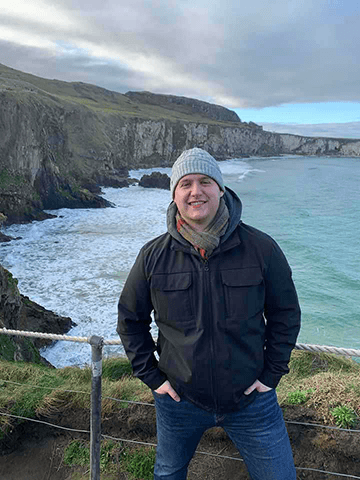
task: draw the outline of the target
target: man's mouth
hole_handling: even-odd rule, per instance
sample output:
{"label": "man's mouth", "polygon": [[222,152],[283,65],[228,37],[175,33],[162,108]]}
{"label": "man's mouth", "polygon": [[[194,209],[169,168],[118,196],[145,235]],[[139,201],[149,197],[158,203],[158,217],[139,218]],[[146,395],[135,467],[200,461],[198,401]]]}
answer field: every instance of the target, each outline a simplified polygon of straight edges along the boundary
{"label": "man's mouth", "polygon": [[192,206],[199,206],[205,203],[205,201],[197,201],[195,202],[190,202],[188,203]]}

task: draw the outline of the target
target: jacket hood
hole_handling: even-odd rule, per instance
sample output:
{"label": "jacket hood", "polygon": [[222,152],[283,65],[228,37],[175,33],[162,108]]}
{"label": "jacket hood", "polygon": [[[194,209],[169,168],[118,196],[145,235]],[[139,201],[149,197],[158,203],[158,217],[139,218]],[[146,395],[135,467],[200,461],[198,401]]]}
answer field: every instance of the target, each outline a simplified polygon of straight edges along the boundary
{"label": "jacket hood", "polygon": [[[242,205],[241,201],[237,194],[229,188],[225,186],[225,192],[223,197],[228,208],[229,212],[229,222],[228,227],[225,233],[221,238],[221,242],[224,242],[233,232],[240,222],[241,224]],[[176,223],[175,216],[177,211],[177,207],[174,201],[172,201],[169,206],[167,210],[167,228],[170,235],[182,244],[188,246],[189,244],[176,229]]]}

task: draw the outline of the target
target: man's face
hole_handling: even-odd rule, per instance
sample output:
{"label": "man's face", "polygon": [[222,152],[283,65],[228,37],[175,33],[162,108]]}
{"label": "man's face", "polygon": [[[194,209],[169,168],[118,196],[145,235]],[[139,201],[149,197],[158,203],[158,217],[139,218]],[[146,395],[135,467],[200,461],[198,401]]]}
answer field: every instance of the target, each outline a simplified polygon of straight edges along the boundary
{"label": "man's face", "polygon": [[218,209],[220,200],[224,192],[220,190],[218,184],[208,176],[201,174],[190,174],[181,178],[175,189],[174,200],[183,219],[196,230],[204,230],[212,221]]}

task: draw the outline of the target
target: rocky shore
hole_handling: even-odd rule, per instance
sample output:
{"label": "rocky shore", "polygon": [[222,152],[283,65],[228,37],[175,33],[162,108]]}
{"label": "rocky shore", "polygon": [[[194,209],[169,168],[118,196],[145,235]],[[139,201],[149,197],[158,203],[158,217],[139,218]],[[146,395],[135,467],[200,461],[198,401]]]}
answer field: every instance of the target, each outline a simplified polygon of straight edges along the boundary
{"label": "rocky shore", "polygon": [[[0,328],[4,328],[12,330],[23,330],[44,333],[65,334],[75,325],[69,317],[63,317],[47,310],[20,293],[17,284],[17,280],[13,277],[11,273],[0,265]],[[49,340],[16,336],[9,336],[6,334],[0,334],[0,359],[12,361],[21,361],[47,364],[49,363],[40,356],[39,349],[50,344]]]}

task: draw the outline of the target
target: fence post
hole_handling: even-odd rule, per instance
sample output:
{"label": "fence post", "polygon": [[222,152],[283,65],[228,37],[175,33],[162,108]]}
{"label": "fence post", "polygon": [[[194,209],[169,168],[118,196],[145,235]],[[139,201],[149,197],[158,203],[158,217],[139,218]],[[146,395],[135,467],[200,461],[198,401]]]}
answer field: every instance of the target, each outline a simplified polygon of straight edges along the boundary
{"label": "fence post", "polygon": [[91,410],[90,429],[91,433],[90,448],[90,480],[100,480],[100,460],[101,438],[101,403],[102,361],[102,357],[103,337],[99,337],[94,335],[90,337],[89,341],[92,351],[92,378],[91,401]]}

